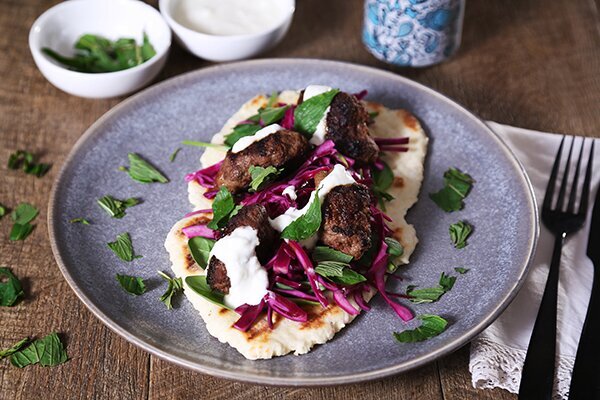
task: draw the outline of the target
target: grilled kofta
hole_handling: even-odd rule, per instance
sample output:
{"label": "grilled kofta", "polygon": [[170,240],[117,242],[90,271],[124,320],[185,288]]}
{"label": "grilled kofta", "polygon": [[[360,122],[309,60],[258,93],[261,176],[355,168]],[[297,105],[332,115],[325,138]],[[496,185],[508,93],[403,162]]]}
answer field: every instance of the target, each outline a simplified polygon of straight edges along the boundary
{"label": "grilled kofta", "polygon": [[293,169],[297,167],[305,160],[310,149],[310,145],[305,137],[297,132],[285,129],[281,129],[251,144],[242,150],[235,153],[229,150],[216,177],[216,183],[218,187],[224,186],[232,193],[237,193],[247,188],[252,180],[249,170],[251,166],[267,167],[272,166],[278,168]]}
{"label": "grilled kofta", "polygon": [[[371,246],[370,205],[371,201],[368,188],[361,184],[355,183],[333,187],[325,197],[322,208],[324,222],[321,238],[322,242],[328,246],[359,259]],[[320,172],[314,178],[316,188],[321,182],[327,176],[328,172]]]}
{"label": "grilled kofta", "polygon": [[[269,223],[267,211],[261,204],[254,204],[243,207],[235,216],[234,215],[223,229],[223,235],[226,236],[232,233],[236,228],[244,226],[249,226],[257,230],[257,235],[259,240],[259,244],[256,249],[257,257],[262,264],[266,263],[269,259],[272,250],[277,241],[277,232],[273,229]],[[230,282],[226,267],[223,262],[214,257],[210,258],[207,273],[207,282],[213,290],[217,290],[225,294],[229,294]]]}

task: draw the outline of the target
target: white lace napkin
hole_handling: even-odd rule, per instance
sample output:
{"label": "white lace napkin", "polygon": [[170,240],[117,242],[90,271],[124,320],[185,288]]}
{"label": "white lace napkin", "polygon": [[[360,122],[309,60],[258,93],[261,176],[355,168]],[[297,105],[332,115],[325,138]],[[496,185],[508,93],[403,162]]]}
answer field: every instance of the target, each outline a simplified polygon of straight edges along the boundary
{"label": "white lace napkin", "polygon": [[[514,393],[518,392],[525,355],[546,281],[554,242],[553,236],[542,224],[537,250],[530,272],[521,290],[515,299],[500,317],[471,343],[470,366],[473,386],[480,389],[499,387]],[[560,271],[558,314],[557,368],[554,399],[567,399],[574,360],[590,294],[594,267],[586,254],[591,212],[584,228],[568,239],[563,249]],[[551,168],[562,136],[527,130],[490,122],[489,126],[501,136],[523,164],[532,182],[540,209]],[[597,140],[590,203],[592,202],[600,181],[600,140]],[[580,142],[578,138],[575,146],[574,157],[578,154]],[[586,158],[590,143],[589,139],[584,152]],[[570,139],[565,143],[570,146]]]}

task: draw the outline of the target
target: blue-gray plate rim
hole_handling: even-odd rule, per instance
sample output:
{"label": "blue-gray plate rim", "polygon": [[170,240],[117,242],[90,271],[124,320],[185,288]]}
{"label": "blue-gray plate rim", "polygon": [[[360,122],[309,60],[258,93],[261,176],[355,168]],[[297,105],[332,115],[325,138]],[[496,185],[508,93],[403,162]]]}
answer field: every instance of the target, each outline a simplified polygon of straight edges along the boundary
{"label": "blue-gray plate rim", "polygon": [[[539,230],[538,209],[530,181],[522,165],[502,139],[483,122],[460,105],[434,90],[398,75],[368,67],[342,62],[307,59],[263,59],[213,66],[181,75],[155,85],[125,100],[100,117],[77,141],[66,160],[52,189],[48,209],[48,223],[51,246],[61,272],[78,297],[104,324],[127,340],[156,356],[184,367],[218,377],[260,384],[295,386],[318,386],[353,383],[381,378],[416,368],[452,352],[467,343],[496,319],[510,303],[522,285],[535,251]],[[255,364],[232,355],[233,349],[220,350],[227,364],[216,366],[203,361],[193,360],[182,353],[174,354],[152,338],[152,334],[161,335],[152,330],[146,335],[136,334],[107,310],[105,305],[94,301],[78,281],[77,268],[67,260],[69,247],[64,247],[58,238],[66,231],[65,210],[60,207],[66,195],[67,186],[73,180],[74,172],[85,146],[102,133],[103,127],[117,117],[122,117],[125,110],[135,110],[149,99],[157,102],[158,96],[196,84],[202,86],[216,77],[225,75],[230,79],[244,80],[249,76],[259,76],[265,70],[273,71],[277,74],[285,74],[287,70],[308,71],[306,77],[329,76],[333,81],[339,76],[365,77],[365,82],[345,82],[343,89],[369,87],[368,78],[389,82],[410,94],[445,107],[445,111],[451,110],[492,147],[491,152],[511,166],[512,171],[505,172],[515,179],[520,192],[515,194],[522,203],[516,207],[527,217],[527,222],[520,232],[524,239],[519,260],[501,293],[490,301],[489,310],[462,330],[458,331],[453,339],[437,342],[430,350],[419,353],[419,348],[415,347],[417,356],[397,362],[385,360],[386,365],[367,365],[335,375],[335,367],[324,368],[317,376],[300,367],[289,372],[275,371],[271,360],[259,361]],[[402,92],[391,94],[381,89],[381,96],[373,99],[385,103],[391,99],[410,109],[411,103],[404,103]],[[322,361],[335,363],[330,355],[319,349],[332,344],[317,346],[319,353],[312,363],[319,368]],[[306,355],[297,357],[288,355],[278,359],[291,358],[281,365],[301,365]],[[350,340],[344,332],[339,333],[331,342]],[[204,325],[197,314],[193,313],[199,331],[205,331]],[[175,312],[194,312],[188,304]],[[431,178],[438,186],[442,179],[438,174]],[[224,111],[219,117],[222,123],[229,117]],[[360,328],[356,321],[345,330]],[[421,193],[419,204],[426,201],[426,193]],[[476,247],[477,235],[473,235],[471,247]],[[428,121],[422,121],[428,134],[435,133],[428,131]],[[211,338],[215,346],[227,346]],[[272,89],[294,88],[281,85]],[[157,301],[156,313],[163,304]],[[475,187],[484,186],[483,182],[477,182]],[[429,256],[421,252],[418,256],[422,258]],[[374,312],[387,312],[381,307]],[[180,203],[188,203],[184,195]],[[470,196],[476,196],[475,188]],[[416,225],[420,222],[408,219]],[[476,275],[476,270],[468,273]],[[439,141],[447,140],[440,136]]]}

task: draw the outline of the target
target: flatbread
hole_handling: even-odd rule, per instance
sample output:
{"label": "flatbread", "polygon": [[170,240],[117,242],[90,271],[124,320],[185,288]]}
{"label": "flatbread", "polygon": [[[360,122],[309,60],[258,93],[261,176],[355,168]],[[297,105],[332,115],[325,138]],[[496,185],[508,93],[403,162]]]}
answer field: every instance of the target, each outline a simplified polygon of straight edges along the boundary
{"label": "flatbread", "polygon": [[[233,346],[247,359],[266,359],[292,352],[297,355],[305,354],[316,344],[325,343],[355,318],[333,303],[325,309],[320,306],[303,306],[310,316],[305,323],[291,321],[273,313],[274,328],[270,328],[263,317],[246,332],[242,332],[232,327],[239,317],[237,313],[220,307],[208,301],[193,291],[184,283],[184,293],[205,321],[208,332],[222,342]],[[407,211],[417,200],[423,176],[428,139],[416,118],[406,110],[391,110],[378,103],[364,102],[368,111],[379,113],[370,129],[373,137],[409,137],[409,151],[404,153],[388,153],[383,157],[394,173],[394,180],[389,192],[395,199],[386,204],[387,213],[393,220],[389,225],[395,237],[405,248],[400,262],[407,263],[418,242],[414,227],[406,222],[404,218]],[[181,220],[174,225],[167,237],[165,246],[170,255],[173,273],[178,277],[206,274],[194,263],[187,246],[187,239],[182,231],[184,227],[208,222],[211,215],[197,214]],[[212,138],[212,143],[221,144],[236,124],[255,114],[268,100],[265,96],[259,95],[249,101],[227,121],[222,130]],[[211,201],[202,196],[206,189],[191,181],[188,185],[188,197],[195,210],[211,208]],[[201,158],[202,168],[207,167],[223,159],[226,153],[214,148],[207,148]],[[282,103],[295,104],[300,93],[295,91],[283,91],[277,100]],[[376,292],[364,293],[365,300],[369,301]],[[358,309],[354,300],[349,301]]]}

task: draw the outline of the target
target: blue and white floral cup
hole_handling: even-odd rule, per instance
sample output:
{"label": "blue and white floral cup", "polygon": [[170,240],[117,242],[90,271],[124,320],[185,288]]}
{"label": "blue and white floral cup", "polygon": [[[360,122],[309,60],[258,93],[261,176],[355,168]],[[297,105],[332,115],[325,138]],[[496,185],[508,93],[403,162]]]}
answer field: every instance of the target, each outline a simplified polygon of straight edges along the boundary
{"label": "blue and white floral cup", "polygon": [[423,67],[439,63],[453,55],[460,45],[465,4],[465,0],[365,0],[365,11],[363,33],[363,41],[368,50],[377,58],[386,62],[400,66]]}

